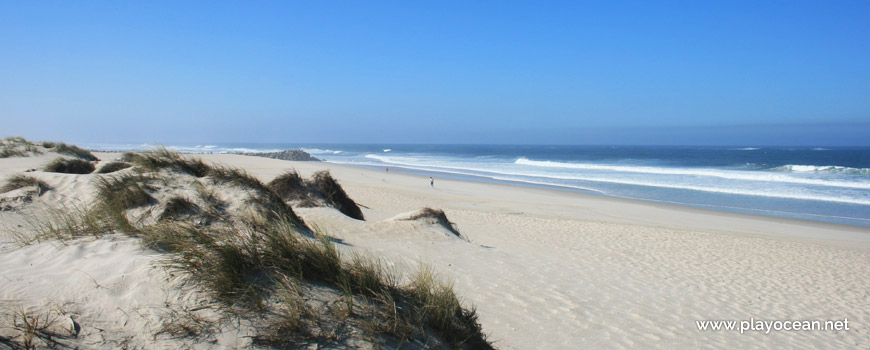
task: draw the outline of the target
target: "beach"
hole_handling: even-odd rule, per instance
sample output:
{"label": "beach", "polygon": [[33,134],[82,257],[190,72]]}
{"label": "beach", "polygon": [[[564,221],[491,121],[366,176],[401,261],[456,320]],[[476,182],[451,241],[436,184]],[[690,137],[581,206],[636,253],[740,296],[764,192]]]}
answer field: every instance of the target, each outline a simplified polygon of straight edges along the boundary
{"label": "beach", "polygon": [[[419,261],[431,263],[446,276],[454,280],[460,293],[480,311],[482,323],[498,346],[509,349],[594,347],[599,348],[725,348],[840,347],[846,348],[870,342],[866,325],[870,320],[870,279],[870,230],[865,228],[728,213],[579,194],[572,192],[439,179],[431,189],[425,176],[406,175],[323,163],[274,161],[231,155],[202,156],[207,160],[241,166],[266,180],[291,167],[305,174],[327,167],[341,181],[352,198],[371,209],[365,211],[368,223],[344,220],[330,211],[314,210],[300,214],[349,243],[413,267]],[[698,331],[695,320],[742,320],[752,318],[769,320],[850,319],[856,330],[839,332],[776,332],[769,334]],[[381,220],[426,206],[443,209],[469,242],[448,239],[426,229]]]}
{"label": "beach", "polygon": [[[294,162],[241,155],[190,155],[209,163],[241,168],[265,182],[293,168],[304,177],[327,169],[362,208],[365,221],[352,219],[329,207],[293,208],[305,222],[339,241],[344,252],[378,257],[396,272],[414,271],[423,263],[451,282],[464,305],[476,308],[483,330],[499,349],[648,348],[654,349],[739,348],[866,348],[870,340],[870,228],[724,212],[540,188],[436,178],[432,187],[428,177],[320,162]],[[67,245],[39,245],[16,249],[6,236],[0,274],[9,282],[0,287],[0,298],[38,305],[48,299],[70,298],[66,293],[30,292],[34,287],[44,291],[49,272],[58,268],[58,261],[42,267],[33,252],[71,262],[84,253]],[[104,243],[102,238],[80,244],[102,258],[78,267],[87,272],[109,263],[141,282],[124,284],[155,305],[175,293],[166,294],[167,275],[150,265],[155,253],[130,247],[130,243],[118,237],[115,245]],[[698,322],[723,320],[750,321],[848,320],[849,330],[761,331],[699,330]],[[56,189],[37,201],[57,201],[66,205],[92,195],[88,182],[94,175],[53,174],[37,171],[31,173]],[[111,276],[66,273],[50,275],[56,289],[89,294],[93,284]],[[442,209],[462,237],[454,236],[441,226],[399,219],[424,207]],[[2,176],[38,167],[51,158],[38,157],[0,159]],[[130,293],[108,294],[96,299],[115,303],[100,309],[122,308]],[[85,317],[121,318],[121,312],[90,312]],[[118,157],[119,153],[95,153],[104,163]],[[0,213],[5,225],[19,219],[8,213]],[[135,327],[146,327],[146,323],[131,323]],[[89,298],[76,297],[75,303]]]}

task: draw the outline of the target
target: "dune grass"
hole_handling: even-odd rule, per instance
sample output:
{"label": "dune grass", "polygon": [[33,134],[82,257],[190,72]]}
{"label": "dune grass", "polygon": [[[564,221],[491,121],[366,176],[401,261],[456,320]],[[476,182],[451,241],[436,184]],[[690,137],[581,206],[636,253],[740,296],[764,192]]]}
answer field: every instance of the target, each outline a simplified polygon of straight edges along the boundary
{"label": "dune grass", "polygon": [[305,181],[296,170],[285,172],[278,176],[268,183],[268,187],[281,197],[290,200],[303,200],[309,198],[309,190]]}
{"label": "dune grass", "polygon": [[[160,216],[175,219],[132,222],[127,217],[127,209],[157,204],[150,194],[160,182],[175,178],[144,172],[141,164],[169,164],[168,168],[184,172],[171,155],[169,160],[156,157],[146,162],[131,160],[137,170],[118,176],[102,176],[96,181],[97,195],[91,206],[35,218],[36,240],[63,239],[122,232],[140,238],[143,245],[170,254],[167,262],[171,268],[184,274],[186,282],[200,287],[221,306],[222,312],[256,321],[258,333],[251,338],[257,346],[285,347],[306,346],[312,344],[341,346],[342,341],[361,335],[349,331],[350,327],[363,330],[365,338],[376,344],[417,342],[423,344],[444,342],[449,348],[492,349],[478,322],[475,310],[463,308],[451,285],[440,281],[430,269],[423,268],[408,284],[400,285],[395,274],[385,269],[380,260],[363,256],[345,257],[329,237],[317,231],[311,232],[274,190],[242,170],[223,167],[210,167],[206,175],[212,186],[194,179],[197,194],[209,208],[198,208],[190,199],[179,196],[169,198]],[[244,216],[224,217],[218,225],[197,224],[184,213],[215,210],[222,204],[212,185],[229,185],[247,190],[268,210],[254,211]],[[215,328],[206,321],[181,314],[157,332],[171,336],[197,338]],[[336,298],[324,310],[307,304],[307,293],[318,288],[326,291],[326,298]],[[322,185],[335,193],[336,180],[320,175]]]}
{"label": "dune grass", "polygon": [[[435,332],[452,347],[483,349],[491,348],[481,330],[474,310],[463,309],[450,284],[440,283],[430,269],[422,269],[408,286],[399,286],[393,276],[386,271],[378,261],[361,257],[345,260],[335,245],[326,236],[318,234],[315,239],[300,236],[288,222],[281,226],[275,224],[244,232],[195,227],[191,225],[166,225],[149,233],[146,239],[152,247],[161,247],[176,254],[172,266],[190,275],[191,279],[211,292],[214,298],[230,308],[242,308],[249,311],[264,312],[264,300],[277,298],[284,303],[278,311],[282,316],[275,320],[258,339],[264,343],[276,344],[277,339],[284,339],[287,346],[319,332],[310,328],[316,322],[303,320],[312,312],[294,296],[299,293],[294,284],[309,282],[320,283],[342,291],[346,296],[343,314],[344,322],[356,322],[360,327],[372,331],[371,336],[386,335],[406,340],[411,337],[423,337],[427,330]],[[277,337],[276,330],[290,333]]]}
{"label": "dune grass", "polygon": [[303,179],[294,169],[278,176],[268,183],[268,187],[283,199],[292,201],[301,206],[318,206],[318,200],[325,205],[334,207],[347,216],[360,220],[365,220],[359,207],[346,193],[328,171],[317,172],[308,180]]}
{"label": "dune grass", "polygon": [[21,150],[16,149],[12,148],[7,148],[3,147],[5,148],[0,148],[0,158],[2,158],[23,157],[27,155],[27,153]]}
{"label": "dune grass", "polygon": [[213,335],[217,332],[216,321],[203,317],[192,311],[184,309],[180,310],[170,309],[168,315],[161,317],[167,321],[154,333],[155,337],[163,335],[167,335],[176,339],[188,338],[192,339],[208,341],[214,341]]}
{"label": "dune grass", "polygon": [[212,168],[199,159],[192,160],[184,158],[181,154],[162,147],[159,147],[155,149],[140,153],[127,152],[121,157],[120,161],[131,163],[145,170],[152,171],[157,171],[165,169],[169,169],[189,174],[198,178],[206,176]]}
{"label": "dune grass", "polygon": [[329,203],[347,216],[360,220],[364,220],[361,210],[357,205],[346,193],[343,189],[328,171],[320,171],[312,174],[312,183],[325,197],[328,203]]}
{"label": "dune grass", "polygon": [[11,328],[19,332],[21,340],[17,342],[9,341],[11,348],[33,349],[46,348],[52,348],[58,345],[55,339],[64,337],[63,335],[54,333],[51,329],[60,317],[59,313],[52,311],[44,313],[30,313],[21,308],[14,312],[12,319],[12,323]]}
{"label": "dune grass", "polygon": [[24,138],[19,136],[10,136],[8,137],[4,137],[1,141],[0,139],[0,143],[9,144],[27,144],[31,143]]}
{"label": "dune grass", "polygon": [[116,172],[124,169],[131,168],[132,164],[126,162],[120,161],[114,161],[104,165],[97,170],[96,173],[101,174],[106,174]]}
{"label": "dune grass", "polygon": [[[328,237],[317,232],[314,239],[300,234],[296,226],[290,221],[277,222],[261,217],[247,218],[243,227],[200,227],[182,222],[168,222],[140,231],[146,246],[173,253],[171,266],[187,274],[190,282],[201,286],[230,311],[245,314],[270,313],[274,315],[254,340],[261,344],[291,346],[309,341],[322,342],[323,330],[319,329],[325,322],[351,322],[371,332],[370,337],[387,336],[403,341],[416,337],[425,337],[426,331],[432,331],[454,348],[491,349],[479,325],[474,310],[463,309],[451,286],[440,283],[430,270],[424,269],[408,286],[399,286],[395,277],[384,269],[379,260],[357,256],[346,260]],[[300,283],[318,283],[343,292],[346,307],[339,316],[318,314],[301,302],[298,295]],[[266,300],[278,300],[279,308],[273,309]]]}
{"label": "dune grass", "polygon": [[34,144],[21,137],[13,136],[0,139],[0,158],[19,157],[24,157],[30,154],[38,154],[42,153]]}
{"label": "dune grass", "polygon": [[73,156],[81,159],[87,161],[96,161],[100,160],[89,151],[74,145],[69,145],[65,143],[59,142],[61,143],[53,143],[52,151],[62,154]]}
{"label": "dune grass", "polygon": [[407,220],[429,219],[440,225],[458,237],[463,238],[459,231],[455,228],[455,224],[449,221],[446,215],[443,210],[431,208],[432,207],[425,207],[409,217]]}
{"label": "dune grass", "polygon": [[163,211],[159,216],[159,220],[172,220],[196,214],[200,211],[199,206],[187,198],[180,196],[172,196],[166,203]]}
{"label": "dune grass", "polygon": [[95,168],[93,164],[87,161],[80,159],[69,159],[58,157],[46,165],[42,170],[49,172],[75,174],[89,174],[93,172]]}
{"label": "dune grass", "polygon": [[54,240],[64,240],[90,236],[99,237],[113,232],[121,226],[113,216],[107,214],[102,208],[75,206],[62,209],[47,210],[39,215],[27,218],[27,226],[29,234],[18,234],[14,237],[18,243],[24,245],[39,242]]}
{"label": "dune grass", "polygon": [[101,177],[96,180],[97,196],[100,203],[109,207],[127,209],[144,206],[156,202],[148,192],[155,189],[147,183],[154,178],[139,174],[125,174],[118,176]]}
{"label": "dune grass", "polygon": [[0,188],[0,193],[4,193],[25,187],[35,187],[37,190],[37,194],[41,195],[52,188],[41,180],[34,177],[21,174],[17,174],[11,176],[6,179],[6,183]]}
{"label": "dune grass", "polygon": [[292,222],[297,228],[305,228],[305,224],[303,220],[299,218],[290,206],[278,195],[270,188],[255,177],[240,169],[220,166],[216,166],[211,168],[207,176],[213,183],[228,185],[248,190],[252,192],[250,203],[254,205],[262,215],[275,221],[287,221]]}

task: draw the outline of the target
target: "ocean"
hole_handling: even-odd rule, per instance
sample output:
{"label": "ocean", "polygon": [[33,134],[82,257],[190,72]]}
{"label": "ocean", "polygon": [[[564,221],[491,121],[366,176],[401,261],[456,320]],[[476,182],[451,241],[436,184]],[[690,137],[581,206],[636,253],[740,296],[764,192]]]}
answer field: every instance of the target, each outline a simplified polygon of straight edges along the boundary
{"label": "ocean", "polygon": [[[818,147],[695,147],[673,146],[467,145],[436,145],[386,144],[382,145],[324,144],[215,144],[211,145],[166,145],[181,152],[210,153],[272,151],[300,148],[328,162],[419,174],[429,176],[547,187],[599,195],[727,211],[870,227],[870,148]],[[142,150],[150,145],[84,145],[92,149],[103,150]]]}

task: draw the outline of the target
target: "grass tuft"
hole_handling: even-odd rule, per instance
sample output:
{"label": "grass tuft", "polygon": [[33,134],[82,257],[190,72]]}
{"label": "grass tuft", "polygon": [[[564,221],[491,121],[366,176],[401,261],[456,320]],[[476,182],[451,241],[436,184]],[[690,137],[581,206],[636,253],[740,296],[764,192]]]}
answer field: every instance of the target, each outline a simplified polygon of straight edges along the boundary
{"label": "grass tuft", "polygon": [[22,309],[18,309],[13,315],[12,328],[20,332],[20,346],[24,349],[51,348],[57,346],[55,339],[63,336],[52,331],[52,327],[56,323],[60,316],[57,312],[50,312],[43,314],[32,314],[27,312]]}
{"label": "grass tuft", "polygon": [[261,214],[274,221],[286,221],[300,228],[305,228],[304,221],[296,215],[292,208],[278,195],[270,188],[255,177],[240,169],[218,166],[211,168],[208,176],[214,183],[229,185],[249,190],[253,193],[250,201]]}
{"label": "grass tuft", "polygon": [[171,220],[181,218],[181,217],[193,215],[199,212],[200,207],[188,199],[180,196],[174,196],[166,202],[164,210],[159,216],[159,220]]}
{"label": "grass tuft", "polygon": [[170,309],[169,313],[163,318],[168,320],[155,332],[154,336],[159,336],[164,334],[176,339],[191,338],[199,340],[217,340],[212,336],[217,332],[216,322],[199,315],[194,311],[186,309],[178,310]]}
{"label": "grass tuft", "polygon": [[7,137],[0,140],[0,158],[17,157],[24,157],[30,154],[38,154],[43,153],[34,144],[21,137]]}
{"label": "grass tuft", "polygon": [[54,152],[67,155],[73,156],[81,159],[87,161],[96,161],[100,160],[89,151],[74,145],[70,145],[60,142],[62,143],[56,143],[52,149]]}
{"label": "grass tuft", "polygon": [[268,183],[268,187],[281,197],[288,200],[304,200],[309,198],[309,190],[307,185],[297,171],[293,170],[294,171],[288,171],[280,175]]}
{"label": "grass tuft", "polygon": [[27,153],[21,150],[16,149],[12,148],[4,148],[0,149],[0,158],[22,157],[26,156],[28,154]]}
{"label": "grass tuft", "polygon": [[186,159],[180,153],[167,149],[163,146],[155,149],[140,153],[127,152],[121,157],[120,161],[129,162],[149,171],[157,171],[167,169],[183,172],[198,178],[206,176],[212,168],[199,159]]}
{"label": "grass tuft", "polygon": [[1,142],[5,144],[26,144],[30,142],[26,140],[26,139],[20,136],[8,136],[10,137],[6,137],[1,140],[0,141]]}
{"label": "grass tuft", "polygon": [[310,323],[317,323],[319,319],[318,314],[304,301],[304,292],[298,280],[285,276],[280,276],[275,283],[274,301],[277,305],[274,319],[269,326],[258,333],[253,339],[255,345],[274,346],[272,347],[303,345],[301,341],[294,342],[288,335],[295,335],[300,338],[310,338],[313,334],[308,330]]}
{"label": "grass tuft", "polygon": [[29,231],[34,233],[34,235],[19,234],[16,239],[22,244],[27,244],[49,240],[66,239],[88,236],[101,236],[112,232],[121,225],[113,216],[107,215],[101,208],[81,207],[76,206],[62,210],[48,210],[40,215],[27,219]]}
{"label": "grass tuft", "polygon": [[456,347],[461,345],[473,349],[491,348],[491,344],[487,342],[478,321],[478,317],[475,309],[463,309],[459,300],[453,291],[452,285],[439,282],[434,273],[428,266],[423,266],[410,284],[410,293],[415,307],[418,320],[430,327],[443,337],[450,344]]}
{"label": "grass tuft", "polygon": [[455,228],[455,224],[449,221],[446,215],[443,210],[438,209],[434,209],[430,207],[425,207],[407,219],[408,220],[428,219],[433,221],[435,223],[440,225],[458,237],[462,238],[460,232]]}
{"label": "grass tuft", "polygon": [[93,172],[95,168],[93,164],[87,161],[80,159],[68,159],[60,157],[55,159],[46,165],[42,170],[49,172],[75,174],[89,174]]}
{"label": "grass tuft", "polygon": [[102,174],[112,173],[118,171],[129,168],[133,165],[127,162],[119,161],[114,161],[109,163],[108,163],[103,166],[97,170],[97,173]]}
{"label": "grass tuft", "polygon": [[38,195],[41,195],[52,188],[44,182],[36,178],[21,174],[17,174],[11,176],[6,179],[6,184],[0,187],[0,193],[4,193],[25,187],[36,187]]}
{"label": "grass tuft", "polygon": [[138,174],[126,174],[119,176],[114,176],[100,177],[97,181],[97,197],[100,203],[112,209],[128,209],[147,205],[155,202],[153,197],[147,192],[154,190],[148,183],[151,178]]}
{"label": "grass tuft", "polygon": [[365,220],[359,207],[346,193],[337,181],[332,177],[328,171],[315,172],[309,180],[305,180],[294,170],[283,173],[268,183],[268,187],[285,200],[294,201],[296,205],[304,207],[331,206],[337,209],[345,215],[360,220]]}
{"label": "grass tuft", "polygon": [[323,195],[328,203],[336,208],[347,216],[360,220],[364,220],[361,210],[353,200],[349,198],[345,191],[331,175],[328,171],[320,171],[312,174],[312,183]]}

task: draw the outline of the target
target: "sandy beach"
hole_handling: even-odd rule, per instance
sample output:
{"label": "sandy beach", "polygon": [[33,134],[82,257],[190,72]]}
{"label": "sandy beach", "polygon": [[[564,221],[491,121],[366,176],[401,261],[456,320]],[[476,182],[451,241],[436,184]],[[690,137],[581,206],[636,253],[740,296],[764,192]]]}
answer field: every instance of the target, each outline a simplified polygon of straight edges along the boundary
{"label": "sandy beach", "polygon": [[[304,221],[341,241],[343,250],[383,258],[386,265],[398,271],[413,271],[423,262],[454,283],[455,290],[466,305],[476,307],[484,331],[498,349],[595,349],[867,348],[870,344],[870,232],[868,228],[720,212],[547,189],[436,178],[432,188],[427,177],[317,162],[295,162],[240,155],[196,155],[207,162],[241,168],[265,182],[292,168],[304,176],[327,169],[362,208],[366,221],[352,219],[331,208],[293,208]],[[173,277],[155,264],[160,254],[138,247],[122,236],[63,243],[41,243],[21,248],[7,234],[0,257],[0,300],[27,305],[64,304],[85,324],[117,329],[130,334],[147,331],[160,313],[131,317],[131,309],[158,308],[168,300],[197,305],[196,293],[173,290]],[[769,321],[848,320],[849,330],[782,331],[754,331],[698,330],[698,320]],[[72,206],[94,196],[90,183],[95,176],[33,172],[28,172],[54,188],[32,205]],[[396,219],[425,207],[442,209],[464,238],[454,236],[441,226]],[[48,156],[0,159],[0,177],[40,167],[52,158]],[[22,212],[0,212],[4,227],[15,226],[24,221]],[[245,330],[222,334],[222,345],[237,344],[231,338],[244,338]],[[96,153],[104,163],[121,155],[116,153]],[[194,347],[209,348],[209,343],[196,343]],[[148,346],[139,339],[129,344]]]}

